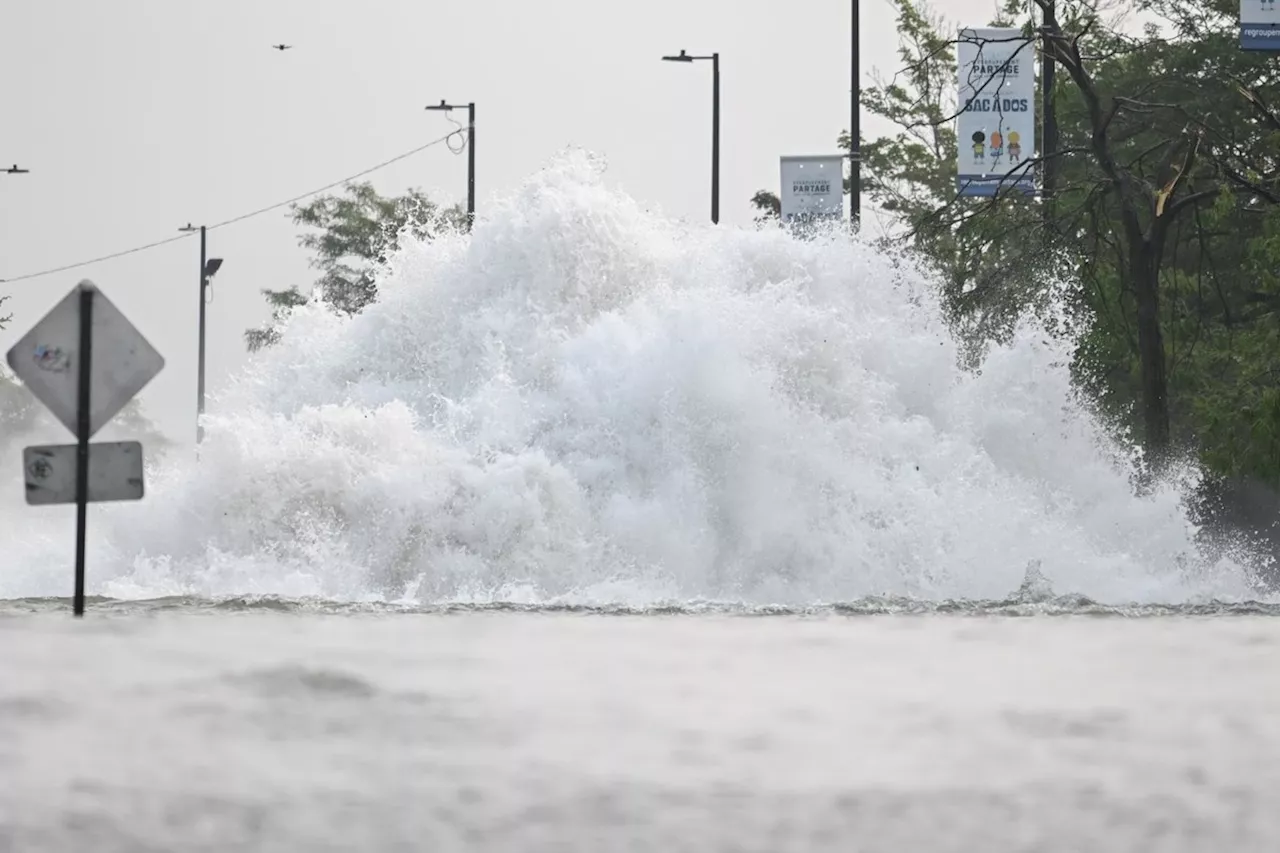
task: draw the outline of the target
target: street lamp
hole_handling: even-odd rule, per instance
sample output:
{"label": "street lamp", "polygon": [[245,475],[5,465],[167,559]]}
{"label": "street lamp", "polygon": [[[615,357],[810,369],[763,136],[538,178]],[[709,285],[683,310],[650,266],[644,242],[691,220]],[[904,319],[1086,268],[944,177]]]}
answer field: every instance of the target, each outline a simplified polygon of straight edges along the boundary
{"label": "street lamp", "polygon": [[15,164],[8,168],[1,171],[4,173],[9,174],[24,174],[29,173],[29,169],[20,168]]}
{"label": "street lamp", "polygon": [[1041,48],[1041,110],[1042,124],[1041,157],[1042,213],[1046,226],[1052,222],[1054,195],[1060,163],[1057,159],[1058,145],[1058,133],[1055,101],[1053,96],[1055,83],[1055,62],[1047,44],[1053,35],[1048,22],[1055,19],[1055,0],[1048,0],[1042,5]]}
{"label": "street lamp", "polygon": [[200,234],[199,299],[198,343],[197,412],[197,444],[202,443],[204,431],[200,421],[205,409],[206,292],[212,278],[220,268],[223,262],[221,258],[206,259],[206,226],[195,227],[189,223],[178,230],[184,232],[194,232],[198,230]]}
{"label": "street lamp", "polygon": [[[472,228],[475,216],[475,145],[474,141],[475,133],[475,103],[471,102],[465,105],[468,112],[467,146],[468,152],[468,181],[467,224],[468,232]],[[440,105],[430,105],[424,108],[429,111],[441,111],[447,113],[455,109],[461,109],[463,105],[452,105],[441,99]]]}
{"label": "street lamp", "polygon": [[715,52],[709,56],[690,56],[683,48],[677,56],[662,56],[663,61],[691,63],[697,61],[711,60],[713,69],[712,169],[711,188],[711,218],[714,225],[719,223],[719,183],[720,135],[720,87],[719,54]]}

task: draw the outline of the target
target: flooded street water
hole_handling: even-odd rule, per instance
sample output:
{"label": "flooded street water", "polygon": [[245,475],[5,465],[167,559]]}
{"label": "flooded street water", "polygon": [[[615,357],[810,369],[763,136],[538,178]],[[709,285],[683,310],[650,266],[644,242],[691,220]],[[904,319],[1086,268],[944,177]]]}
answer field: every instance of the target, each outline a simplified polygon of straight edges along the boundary
{"label": "flooded street water", "polygon": [[4,611],[0,626],[0,777],[21,783],[0,785],[0,851],[388,850],[1001,851],[1274,850],[1280,827],[1273,800],[1280,787],[1280,621],[1270,616],[1121,616],[887,615],[604,614],[545,611],[405,613],[208,612],[141,608],[74,621],[63,612]]}

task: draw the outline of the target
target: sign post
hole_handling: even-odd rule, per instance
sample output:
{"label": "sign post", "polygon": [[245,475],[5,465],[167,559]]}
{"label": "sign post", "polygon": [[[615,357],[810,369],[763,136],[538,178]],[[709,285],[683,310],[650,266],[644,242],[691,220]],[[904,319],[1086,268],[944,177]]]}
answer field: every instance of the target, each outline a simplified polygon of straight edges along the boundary
{"label": "sign post", "polygon": [[79,287],[79,338],[77,428],[76,501],[77,509],[76,532],[76,556],[73,610],[75,616],[82,616],[84,609],[85,579],[85,554],[87,519],[90,422],[91,403],[92,325],[94,302],[94,287]]}
{"label": "sign post", "polygon": [[1030,194],[1035,192],[1035,175],[1030,167],[1036,150],[1034,55],[1033,41],[1016,28],[961,28],[957,52],[959,70],[957,138],[958,144],[957,195],[991,197],[1001,189],[1012,189]]}
{"label": "sign post", "polygon": [[165,365],[162,357],[93,283],[85,279],[8,351],[6,360],[15,374],[76,438],[77,444],[33,447],[24,449],[24,468],[27,503],[32,505],[76,503],[76,556],[73,612],[78,617],[84,613],[87,504],[92,501],[139,500],[144,494],[141,444],[134,442],[90,444],[90,438],[119,412]]}

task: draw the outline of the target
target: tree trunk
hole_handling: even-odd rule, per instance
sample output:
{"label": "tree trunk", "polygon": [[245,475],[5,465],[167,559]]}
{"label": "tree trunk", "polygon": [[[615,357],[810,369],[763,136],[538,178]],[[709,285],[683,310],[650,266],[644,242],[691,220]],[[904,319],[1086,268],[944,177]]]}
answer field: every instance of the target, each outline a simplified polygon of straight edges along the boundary
{"label": "tree trunk", "polygon": [[1136,300],[1136,319],[1142,393],[1142,411],[1147,451],[1152,461],[1152,467],[1158,469],[1167,461],[1170,443],[1170,433],[1166,365],[1161,327],[1159,319],[1159,289],[1160,247],[1145,238],[1139,245],[1131,245],[1130,262],[1130,274]]}

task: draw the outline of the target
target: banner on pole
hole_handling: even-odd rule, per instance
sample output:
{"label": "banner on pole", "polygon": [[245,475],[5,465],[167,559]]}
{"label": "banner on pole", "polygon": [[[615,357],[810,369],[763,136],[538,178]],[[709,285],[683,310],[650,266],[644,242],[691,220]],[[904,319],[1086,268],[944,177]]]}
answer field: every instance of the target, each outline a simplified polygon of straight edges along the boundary
{"label": "banner on pole", "polygon": [[1035,150],[1035,92],[1034,69],[1035,53],[1033,41],[1016,28],[961,28],[957,51],[959,68],[957,137],[958,147],[957,191],[962,196],[994,196],[999,190],[1035,193],[1036,181],[1032,161]]}
{"label": "banner on pole", "polygon": [[1277,9],[1277,0],[1241,0],[1239,26],[1241,50],[1280,51],[1280,13]]}
{"label": "banner on pole", "polygon": [[814,155],[810,156],[784,156],[780,158],[781,174],[781,218],[785,223],[842,218],[844,208],[843,155]]}

